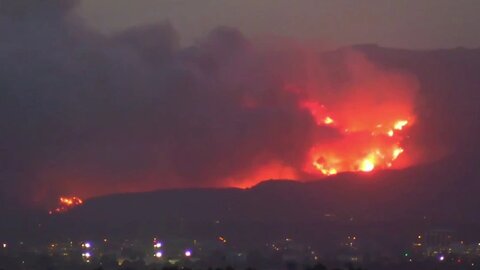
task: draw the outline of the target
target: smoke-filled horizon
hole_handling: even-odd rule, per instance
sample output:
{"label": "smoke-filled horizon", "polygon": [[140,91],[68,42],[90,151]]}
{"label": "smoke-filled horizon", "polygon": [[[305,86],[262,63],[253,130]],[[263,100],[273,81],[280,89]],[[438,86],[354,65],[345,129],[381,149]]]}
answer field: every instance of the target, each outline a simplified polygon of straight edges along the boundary
{"label": "smoke-filled horizon", "polygon": [[480,38],[477,34],[480,21],[478,14],[480,10],[480,2],[475,0],[427,0],[405,1],[365,0],[360,1],[340,0],[331,1],[319,0],[261,0],[231,0],[227,1],[209,0],[194,1],[164,0],[160,1],[152,0],[82,0],[77,11],[89,25],[105,33],[115,32],[137,25],[164,20],[171,21],[181,35],[182,44],[190,44],[218,25],[225,25],[238,28],[248,37],[271,35],[317,41],[331,48],[335,46],[349,46],[353,44],[373,43],[388,47],[411,49],[432,49],[461,47],[476,48],[480,47]]}
{"label": "smoke-filled horizon", "polygon": [[70,12],[76,1],[49,1],[39,4],[35,1],[2,0],[0,15],[0,58],[3,64],[0,68],[1,166],[1,189],[4,196],[30,196],[32,201],[51,200],[62,194],[89,197],[109,193],[142,191],[172,187],[212,187],[227,186],[246,187],[270,178],[314,179],[344,171],[370,171],[377,168],[397,168],[412,165],[419,154],[403,146],[407,137],[406,130],[416,123],[415,100],[418,89],[417,80],[406,72],[379,67],[355,50],[344,50],[325,55],[311,48],[273,41],[259,44],[247,39],[238,29],[223,27],[215,28],[191,47],[179,47],[178,34],[169,23],[160,23],[135,27],[111,36],[105,36],[88,28]]}

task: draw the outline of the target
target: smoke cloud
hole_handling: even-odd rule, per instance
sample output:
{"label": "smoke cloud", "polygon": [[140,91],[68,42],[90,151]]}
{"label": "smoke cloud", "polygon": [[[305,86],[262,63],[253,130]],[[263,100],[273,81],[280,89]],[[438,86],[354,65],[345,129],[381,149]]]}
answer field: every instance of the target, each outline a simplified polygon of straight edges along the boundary
{"label": "smoke cloud", "polygon": [[308,101],[321,104],[335,113],[334,119],[362,132],[380,123],[372,121],[371,115],[384,115],[381,123],[389,123],[399,118],[414,118],[413,103],[417,86],[414,79],[399,72],[381,70],[355,51],[344,51],[325,55],[309,49],[282,45],[260,46],[244,37],[238,30],[220,26],[193,45],[185,48],[179,47],[179,38],[171,25],[163,23],[138,27],[110,36],[102,35],[85,27],[72,11],[76,1],[55,0],[43,1],[0,0],[0,87],[0,173],[1,189],[5,196],[31,196],[32,201],[54,200],[60,193],[89,197],[106,193],[139,191],[171,187],[248,186],[266,178],[288,178],[305,179],[314,177],[304,168],[312,148],[340,140],[345,136],[339,126],[319,125],[313,113],[300,105]]}

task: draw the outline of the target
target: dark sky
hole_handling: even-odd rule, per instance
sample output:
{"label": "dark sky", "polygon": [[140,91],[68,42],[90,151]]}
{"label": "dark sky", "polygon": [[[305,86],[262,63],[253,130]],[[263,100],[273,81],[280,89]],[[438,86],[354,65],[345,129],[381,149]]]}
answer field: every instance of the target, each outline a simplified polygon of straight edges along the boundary
{"label": "dark sky", "polygon": [[360,1],[336,0],[218,0],[84,0],[79,10],[89,23],[105,32],[117,31],[133,25],[166,20],[170,21],[181,35],[183,44],[188,44],[196,38],[200,37],[218,25],[225,25],[238,28],[248,36],[275,35],[318,41],[326,46],[365,43],[377,43],[384,46],[407,48],[442,48],[462,46],[469,47],[478,47],[480,43],[480,35],[477,34],[480,23],[480,1],[474,0],[364,0]]}

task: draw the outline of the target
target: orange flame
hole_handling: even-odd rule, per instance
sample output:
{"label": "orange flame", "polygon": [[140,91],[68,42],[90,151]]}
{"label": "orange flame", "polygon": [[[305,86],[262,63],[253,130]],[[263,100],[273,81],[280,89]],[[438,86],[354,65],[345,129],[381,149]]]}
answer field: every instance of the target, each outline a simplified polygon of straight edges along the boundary
{"label": "orange flame", "polygon": [[52,210],[49,211],[49,214],[57,214],[64,213],[70,210],[71,209],[83,204],[83,200],[77,197],[73,196],[74,197],[60,197],[58,206]]}
{"label": "orange flame", "polygon": [[[343,123],[339,121],[334,121],[327,109],[327,107],[314,101],[303,101],[298,104],[300,108],[308,110],[318,126],[330,126],[334,123],[336,129],[342,134],[338,139],[324,143],[319,145],[315,145],[311,148],[307,164],[304,169],[305,172],[313,174],[322,174],[327,176],[347,171],[370,172],[376,169],[390,168],[404,151],[400,144],[403,139],[402,132],[412,122],[405,119],[400,119],[393,121],[386,120],[374,125],[367,125],[349,120],[348,123],[355,123],[356,125],[351,125],[342,126]],[[378,114],[372,114],[371,118],[381,120],[383,116]]]}
{"label": "orange flame", "polygon": [[372,171],[375,167],[375,163],[374,159],[368,158],[367,158],[363,160],[360,166],[360,171],[367,172],[368,172]]}

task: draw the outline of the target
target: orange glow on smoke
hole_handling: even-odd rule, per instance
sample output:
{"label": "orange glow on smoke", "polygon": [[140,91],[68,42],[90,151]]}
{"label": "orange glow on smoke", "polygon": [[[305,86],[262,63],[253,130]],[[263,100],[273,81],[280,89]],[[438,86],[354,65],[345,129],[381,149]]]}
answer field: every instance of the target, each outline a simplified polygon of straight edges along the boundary
{"label": "orange glow on smoke", "polygon": [[331,116],[327,115],[327,110],[325,106],[318,103],[314,101],[304,101],[300,103],[300,108],[306,109],[311,113],[315,120],[318,126],[319,125],[330,125],[335,123],[333,122],[335,122]]}
{"label": "orange glow on smoke", "polygon": [[74,197],[60,197],[59,199],[58,206],[54,209],[49,211],[49,214],[57,214],[64,213],[70,210],[71,209],[83,204],[83,200],[77,197],[73,196]]}
{"label": "orange glow on smoke", "polygon": [[281,163],[277,162],[271,162],[256,168],[252,170],[248,170],[244,173],[222,180],[228,186],[234,186],[238,188],[249,188],[256,185],[260,182],[267,180],[278,179],[300,179],[295,168],[287,166]]}
{"label": "orange glow on smoke", "polygon": [[[280,82],[275,81],[275,88],[266,87],[266,91],[254,88],[232,98],[242,110],[238,115],[256,115],[272,114],[277,111],[282,111],[273,126],[255,124],[243,130],[244,123],[240,120],[240,129],[235,135],[249,135],[237,143],[221,144],[213,147],[230,147],[232,153],[212,158],[214,163],[205,163],[206,168],[191,168],[200,172],[198,179],[182,172],[190,169],[177,166],[177,157],[170,159],[168,150],[158,156],[158,166],[146,167],[145,171],[124,173],[120,176],[107,170],[96,171],[88,167],[84,170],[81,162],[56,168],[49,167],[41,174],[46,183],[54,179],[56,185],[44,185],[48,191],[53,186],[57,188],[56,192],[77,194],[85,198],[120,192],[141,192],[160,188],[195,187],[227,187],[248,188],[268,179],[310,180],[347,172],[370,173],[377,170],[398,168],[412,165],[419,150],[411,143],[405,143],[410,128],[415,124],[414,101],[418,86],[415,80],[401,73],[384,71],[376,67],[360,56],[346,59],[346,76],[341,72],[330,79],[329,67],[322,66],[303,69],[297,75],[295,65],[288,69],[288,74],[279,73]],[[61,197],[58,207],[49,212],[53,214],[66,212],[84,202],[77,197]],[[290,118],[280,134],[269,129],[283,124],[281,117],[289,113]],[[198,125],[194,118],[195,125],[188,123],[179,133]],[[218,125],[207,125],[206,130],[215,130]],[[231,137],[225,142],[237,142],[237,137]],[[243,80],[240,89],[249,89],[248,83],[243,86]],[[38,193],[45,197],[51,197],[48,192]],[[236,110],[233,114],[228,113],[226,118],[237,115]],[[179,163],[186,162],[185,158],[179,158]],[[273,79],[278,78],[275,67]],[[281,77],[289,74],[292,68],[292,76]],[[261,134],[257,141],[256,133]],[[75,181],[62,181],[67,178]],[[88,181],[93,185],[84,185]],[[183,151],[177,156],[182,157]]]}

